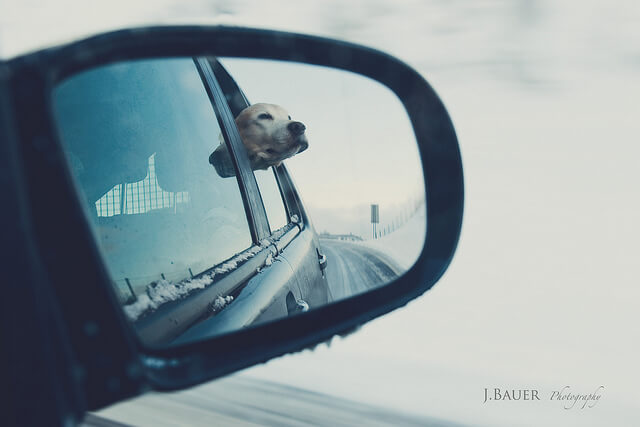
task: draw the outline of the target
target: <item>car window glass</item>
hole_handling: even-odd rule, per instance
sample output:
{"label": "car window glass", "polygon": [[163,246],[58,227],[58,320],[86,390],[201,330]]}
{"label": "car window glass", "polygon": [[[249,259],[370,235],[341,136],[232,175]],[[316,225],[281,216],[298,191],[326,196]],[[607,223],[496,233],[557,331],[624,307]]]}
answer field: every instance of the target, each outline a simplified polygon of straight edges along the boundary
{"label": "car window glass", "polygon": [[216,116],[195,64],[191,58],[133,61],[105,66],[75,75],[55,88],[53,101],[59,129],[71,170],[86,203],[85,207],[108,269],[124,301],[133,301],[161,281],[177,282],[189,279],[251,246],[251,236],[238,183],[235,177],[221,178],[209,162],[209,156],[221,143],[222,135]]}
{"label": "car window glass", "polygon": [[256,170],[254,173],[263,201],[270,227],[272,232],[282,227],[287,224],[287,217],[286,210],[276,178],[272,168],[265,170]]}

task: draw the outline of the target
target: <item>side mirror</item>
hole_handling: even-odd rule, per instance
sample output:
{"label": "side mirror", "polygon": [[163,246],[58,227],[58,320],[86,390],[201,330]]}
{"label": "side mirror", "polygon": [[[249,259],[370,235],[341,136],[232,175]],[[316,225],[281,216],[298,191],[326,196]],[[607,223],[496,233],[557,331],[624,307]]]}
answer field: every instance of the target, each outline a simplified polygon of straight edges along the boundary
{"label": "side mirror", "polygon": [[349,332],[423,294],[443,275],[454,253],[462,221],[463,191],[462,165],[454,128],[441,100],[418,73],[395,58],[371,49],[333,40],[290,33],[226,27],[162,27],[109,33],[11,61],[15,124],[23,149],[22,153],[37,248],[55,294],[78,361],[86,375],[76,384],[86,392],[90,410],[148,390],[173,390],[196,384]]}

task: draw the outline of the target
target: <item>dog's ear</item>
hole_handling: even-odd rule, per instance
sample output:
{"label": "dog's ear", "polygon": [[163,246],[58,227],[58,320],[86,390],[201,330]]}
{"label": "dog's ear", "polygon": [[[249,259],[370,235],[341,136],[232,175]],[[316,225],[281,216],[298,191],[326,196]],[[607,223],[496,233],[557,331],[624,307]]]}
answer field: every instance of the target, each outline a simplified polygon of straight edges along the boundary
{"label": "dog's ear", "polygon": [[215,169],[219,176],[224,178],[233,177],[236,175],[234,167],[229,153],[224,142],[213,151],[209,157],[209,163],[214,166]]}
{"label": "dog's ear", "polygon": [[256,151],[255,154],[258,157],[265,160],[266,161],[270,156],[270,155],[263,151]]}

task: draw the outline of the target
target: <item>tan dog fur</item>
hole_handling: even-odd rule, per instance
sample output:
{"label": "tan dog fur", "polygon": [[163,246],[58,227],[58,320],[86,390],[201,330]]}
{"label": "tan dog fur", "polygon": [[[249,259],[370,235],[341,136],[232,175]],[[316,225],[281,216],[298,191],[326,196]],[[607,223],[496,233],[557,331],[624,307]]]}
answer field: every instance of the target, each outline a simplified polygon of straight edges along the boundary
{"label": "tan dog fur", "polygon": [[[236,124],[243,143],[246,149],[253,170],[262,169],[280,165],[283,160],[303,151],[308,148],[308,141],[305,134],[306,127],[303,123],[292,120],[286,109],[274,104],[258,103],[245,108],[235,119]],[[210,157],[210,161],[221,176],[233,176],[234,174],[225,144],[221,144]],[[222,164],[228,160],[229,164]]]}

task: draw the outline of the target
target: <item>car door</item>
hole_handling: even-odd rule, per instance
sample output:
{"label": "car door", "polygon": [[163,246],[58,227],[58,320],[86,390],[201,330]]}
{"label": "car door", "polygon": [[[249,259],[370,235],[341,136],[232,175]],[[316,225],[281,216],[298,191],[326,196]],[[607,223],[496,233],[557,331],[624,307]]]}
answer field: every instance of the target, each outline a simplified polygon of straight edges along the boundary
{"label": "car door", "polygon": [[[319,240],[311,219],[306,212],[293,180],[284,163],[276,167],[271,167],[266,171],[258,170],[254,172],[266,210],[272,233],[281,233],[285,218],[290,227],[294,226],[277,245],[280,256],[291,265],[299,284],[301,297],[296,300],[297,306],[289,309],[297,310],[322,306],[332,299],[325,273],[327,261],[321,249]],[[248,98],[221,63],[214,58],[210,58],[210,64],[234,118],[250,104]],[[279,216],[284,206],[286,218]],[[272,217],[277,218],[274,227]]]}
{"label": "car door", "polygon": [[[280,253],[300,230],[286,208],[273,172],[260,178],[261,188],[269,205],[266,212],[254,173],[239,160],[237,176],[220,177],[209,162],[209,156],[219,144],[231,145],[229,135],[234,131],[228,106],[221,96],[209,65],[205,60],[182,58],[145,60],[124,64],[114,64],[85,72],[58,86],[54,95],[54,107],[68,162],[78,184],[78,191],[116,293],[143,343],[153,345],[236,329],[292,313],[291,302],[303,299],[299,276]],[[230,150],[239,159],[242,147],[236,142]],[[272,231],[268,219],[274,222]]]}

